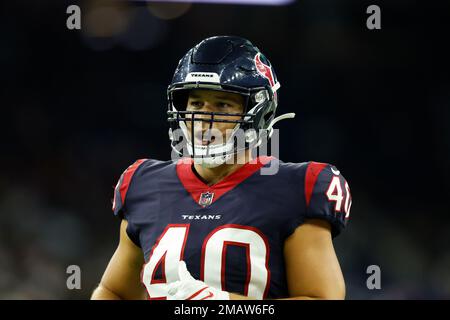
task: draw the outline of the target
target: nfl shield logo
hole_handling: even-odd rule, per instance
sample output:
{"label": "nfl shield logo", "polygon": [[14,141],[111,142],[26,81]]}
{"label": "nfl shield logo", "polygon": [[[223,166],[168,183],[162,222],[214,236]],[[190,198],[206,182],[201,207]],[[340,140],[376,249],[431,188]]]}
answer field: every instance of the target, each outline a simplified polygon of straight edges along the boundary
{"label": "nfl shield logo", "polygon": [[200,196],[199,202],[197,203],[203,207],[209,206],[212,202],[214,195],[215,194],[208,191],[203,193]]}

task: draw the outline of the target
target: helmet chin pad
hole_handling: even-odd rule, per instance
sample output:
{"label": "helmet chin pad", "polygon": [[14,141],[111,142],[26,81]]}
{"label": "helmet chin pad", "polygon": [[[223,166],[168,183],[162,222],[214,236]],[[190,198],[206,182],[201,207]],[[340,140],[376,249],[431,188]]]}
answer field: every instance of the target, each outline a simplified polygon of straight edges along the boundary
{"label": "helmet chin pad", "polygon": [[201,164],[203,167],[208,168],[214,168],[224,164],[234,155],[230,154],[227,154],[229,155],[223,155],[214,157],[210,157],[194,158],[194,163]]}

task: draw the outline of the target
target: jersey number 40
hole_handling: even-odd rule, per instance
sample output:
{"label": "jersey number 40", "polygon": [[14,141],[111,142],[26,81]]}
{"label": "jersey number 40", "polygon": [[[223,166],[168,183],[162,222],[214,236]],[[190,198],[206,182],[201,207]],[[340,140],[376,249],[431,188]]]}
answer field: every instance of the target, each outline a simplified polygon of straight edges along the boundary
{"label": "jersey number 40", "polygon": [[[200,265],[200,279],[209,285],[219,289],[225,290],[225,269],[226,251],[228,246],[240,246],[245,248],[247,264],[246,280],[244,286],[244,295],[258,299],[262,299],[266,296],[270,281],[270,273],[268,265],[269,255],[269,248],[267,239],[259,230],[253,227],[231,224],[227,224],[213,230],[203,241]],[[170,224],[165,229],[154,245],[147,264],[143,267],[142,279],[151,300],[162,300],[167,298],[167,284],[178,280],[178,264],[183,258],[185,246],[189,231],[189,224]],[[163,275],[155,280],[155,274],[159,268]]]}
{"label": "jersey number 40", "polygon": [[342,212],[342,206],[344,205],[345,218],[348,218],[350,214],[351,204],[352,204],[351,199],[349,185],[345,180],[345,202],[344,197],[339,177],[338,176],[334,176],[331,181],[327,190],[326,195],[329,201],[335,201],[335,206],[334,208],[336,212]]}

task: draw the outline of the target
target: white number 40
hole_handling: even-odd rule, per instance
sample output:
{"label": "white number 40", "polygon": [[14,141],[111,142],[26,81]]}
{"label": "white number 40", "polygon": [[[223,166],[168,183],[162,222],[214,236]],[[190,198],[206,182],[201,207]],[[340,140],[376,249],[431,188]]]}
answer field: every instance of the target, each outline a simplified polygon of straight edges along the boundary
{"label": "white number 40", "polygon": [[[268,265],[269,253],[268,241],[261,231],[253,227],[233,224],[227,224],[214,229],[203,241],[200,265],[200,280],[216,288],[226,290],[225,283],[226,252],[228,246],[240,246],[245,248],[247,265],[247,274],[244,286],[244,295],[259,299],[263,299],[267,292],[270,282],[270,273]],[[190,224],[169,224],[156,242],[150,254],[149,260],[143,269],[142,280],[147,289],[150,300],[162,300],[167,298],[167,284],[178,280],[178,262],[182,260],[189,231]],[[154,278],[158,269],[163,272],[159,279]]]}
{"label": "white number 40", "polygon": [[[329,201],[335,201],[335,212],[342,212],[342,205],[344,198],[343,192],[339,176],[333,176],[333,178],[330,183],[330,184],[326,193]],[[345,195],[344,208],[345,218],[348,218],[350,214],[351,204],[352,204],[349,186],[347,182],[345,182]]]}

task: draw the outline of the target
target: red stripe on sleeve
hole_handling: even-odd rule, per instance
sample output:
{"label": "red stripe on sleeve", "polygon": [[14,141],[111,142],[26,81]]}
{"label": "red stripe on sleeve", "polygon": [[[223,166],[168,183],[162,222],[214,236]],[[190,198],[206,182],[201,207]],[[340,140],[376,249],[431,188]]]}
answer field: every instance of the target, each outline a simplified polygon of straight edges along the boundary
{"label": "red stripe on sleeve", "polygon": [[123,174],[123,178],[122,183],[120,186],[119,190],[122,202],[122,206],[124,204],[126,195],[127,192],[132,178],[134,174],[137,169],[143,162],[147,160],[148,159],[140,159],[126,169]]}
{"label": "red stripe on sleeve", "polygon": [[312,162],[310,162],[306,170],[305,183],[305,192],[306,206],[309,206],[315,184],[319,175],[323,169],[328,165],[324,163]]}

